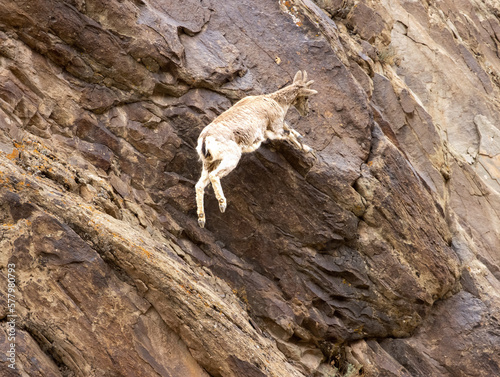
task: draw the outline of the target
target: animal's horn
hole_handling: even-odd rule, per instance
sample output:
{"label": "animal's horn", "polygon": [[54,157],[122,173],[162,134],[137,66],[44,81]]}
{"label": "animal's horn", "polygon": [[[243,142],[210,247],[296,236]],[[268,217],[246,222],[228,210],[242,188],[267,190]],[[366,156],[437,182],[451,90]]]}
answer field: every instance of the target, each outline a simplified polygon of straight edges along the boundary
{"label": "animal's horn", "polygon": [[302,89],[301,94],[303,96],[308,96],[313,95],[319,93],[315,90],[311,89]]}
{"label": "animal's horn", "polygon": [[302,72],[299,70],[295,75],[293,82],[295,83],[302,80]]}
{"label": "animal's horn", "polygon": [[307,82],[307,73],[304,69],[303,74],[302,82],[303,80],[303,82]]}

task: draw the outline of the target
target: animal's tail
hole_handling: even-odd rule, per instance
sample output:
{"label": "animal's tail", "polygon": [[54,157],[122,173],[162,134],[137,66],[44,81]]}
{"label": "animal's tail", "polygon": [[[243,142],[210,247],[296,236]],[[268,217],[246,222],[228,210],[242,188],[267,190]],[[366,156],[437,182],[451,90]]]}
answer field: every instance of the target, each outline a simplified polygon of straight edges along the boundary
{"label": "animal's tail", "polygon": [[201,151],[204,157],[207,157],[209,153],[207,149],[206,148],[206,138],[203,138],[201,147]]}
{"label": "animal's tail", "polygon": [[200,159],[203,159],[203,156],[205,159],[209,159],[210,157],[210,153],[207,147],[206,142],[206,137],[204,136],[199,139],[197,148]]}

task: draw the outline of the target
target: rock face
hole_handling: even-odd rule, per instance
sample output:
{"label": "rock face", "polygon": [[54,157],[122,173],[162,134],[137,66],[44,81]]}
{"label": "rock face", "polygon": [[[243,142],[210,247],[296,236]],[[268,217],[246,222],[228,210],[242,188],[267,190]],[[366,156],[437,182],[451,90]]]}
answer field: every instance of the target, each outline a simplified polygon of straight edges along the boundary
{"label": "rock face", "polygon": [[[53,0],[21,1],[0,0],[0,280],[0,335],[2,376],[355,376],[500,376],[500,104],[500,6],[487,0],[439,1],[303,0],[277,1]],[[306,70],[315,82],[309,118],[301,118],[291,110],[287,119],[316,151],[316,157],[279,142],[268,143],[252,154],[244,155],[237,169],[221,181],[229,204],[226,213],[221,214],[211,188],[206,196],[207,228],[197,226],[194,186],[201,170],[195,149],[197,137],[203,127],[243,96],[274,91],[290,82],[298,68]],[[9,266],[15,266],[15,369],[10,368],[9,297]]]}

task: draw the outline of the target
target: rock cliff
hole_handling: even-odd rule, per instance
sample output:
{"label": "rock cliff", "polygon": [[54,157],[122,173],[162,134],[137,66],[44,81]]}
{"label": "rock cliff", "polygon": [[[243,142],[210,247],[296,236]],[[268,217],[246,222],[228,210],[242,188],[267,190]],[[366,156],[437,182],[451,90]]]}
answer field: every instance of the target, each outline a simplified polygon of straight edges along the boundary
{"label": "rock cliff", "polygon": [[[500,5],[492,0],[280,0],[273,1],[157,0],[0,0],[0,312],[1,376],[248,376],[500,376]],[[211,189],[206,197],[207,228],[197,226],[194,187],[201,170],[195,149],[197,137],[203,127],[243,96],[274,91],[290,82],[298,68],[307,71],[319,93],[311,99],[311,112],[307,119],[290,110],[288,120],[316,151],[316,157],[275,141],[242,158],[238,167],[222,182],[228,202],[227,212],[221,215]],[[9,368],[10,319],[15,312],[15,369]],[[15,294],[14,312],[10,310],[8,293]],[[15,275],[14,291],[7,289],[10,275]]]}

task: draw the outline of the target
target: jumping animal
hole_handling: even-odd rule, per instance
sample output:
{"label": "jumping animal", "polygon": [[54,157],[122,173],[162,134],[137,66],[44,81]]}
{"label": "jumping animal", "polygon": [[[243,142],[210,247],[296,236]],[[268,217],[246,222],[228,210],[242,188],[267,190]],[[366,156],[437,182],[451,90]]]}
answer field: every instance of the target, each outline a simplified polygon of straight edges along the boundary
{"label": "jumping animal", "polygon": [[292,145],[306,152],[311,152],[311,148],[301,143],[302,135],[287,124],[284,119],[287,112],[291,106],[295,107],[301,116],[307,116],[309,112],[308,97],[318,92],[309,88],[314,81],[307,81],[307,71],[298,71],[293,79],[293,83],[273,93],[255,96],[246,96],[220,115],[202,130],[198,138],[197,151],[203,164],[201,176],[196,185],[196,196],[198,220],[199,226],[203,228],[206,222],[204,208],[204,191],[209,182],[211,183],[221,212],[225,211],[227,203],[219,180],[228,174],[237,166],[242,154],[252,152],[259,148],[262,142],[269,139],[289,141]]}

